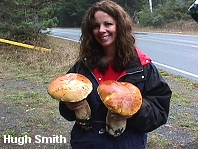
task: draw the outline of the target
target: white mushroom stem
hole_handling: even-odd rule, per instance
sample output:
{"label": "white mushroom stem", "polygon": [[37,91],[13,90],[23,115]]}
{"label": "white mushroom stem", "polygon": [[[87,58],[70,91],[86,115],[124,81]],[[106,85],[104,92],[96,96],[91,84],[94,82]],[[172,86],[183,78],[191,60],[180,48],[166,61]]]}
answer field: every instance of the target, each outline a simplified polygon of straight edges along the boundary
{"label": "white mushroom stem", "polygon": [[75,110],[75,114],[78,119],[82,120],[86,120],[90,118],[91,114],[91,110],[89,105],[87,101],[85,100],[83,100],[82,106],[77,110]]}
{"label": "white mushroom stem", "polygon": [[106,120],[106,131],[111,135],[115,137],[119,136],[120,135],[123,133],[126,127],[127,120],[119,120],[119,121],[114,119],[111,115],[110,109],[109,111],[108,109]]}

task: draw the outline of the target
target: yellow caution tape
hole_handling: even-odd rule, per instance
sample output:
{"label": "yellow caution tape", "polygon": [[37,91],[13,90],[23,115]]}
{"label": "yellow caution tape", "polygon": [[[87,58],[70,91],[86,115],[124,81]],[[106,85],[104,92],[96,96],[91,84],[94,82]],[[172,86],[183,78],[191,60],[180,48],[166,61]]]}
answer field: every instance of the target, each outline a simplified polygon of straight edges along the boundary
{"label": "yellow caution tape", "polygon": [[1,42],[14,45],[22,47],[31,49],[36,50],[43,52],[51,52],[51,49],[41,48],[43,47],[38,47],[31,45],[21,43],[8,40],[2,39],[0,37],[0,42]]}

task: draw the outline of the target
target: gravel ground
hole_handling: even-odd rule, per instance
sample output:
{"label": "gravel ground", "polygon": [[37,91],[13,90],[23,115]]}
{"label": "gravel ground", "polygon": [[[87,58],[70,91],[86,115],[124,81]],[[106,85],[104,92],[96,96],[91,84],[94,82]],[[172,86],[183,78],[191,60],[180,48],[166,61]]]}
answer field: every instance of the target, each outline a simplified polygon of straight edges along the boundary
{"label": "gravel ground", "polygon": [[[73,123],[69,122],[62,118],[58,112],[58,102],[51,100],[47,93],[47,85],[36,83],[26,80],[16,80],[4,78],[0,78],[0,119],[1,123],[0,124],[0,136],[1,134],[0,147],[2,149],[41,149],[39,148],[46,149],[62,149],[60,148],[69,149],[70,147],[69,143],[70,135],[70,130],[72,127]],[[28,101],[24,104],[16,99],[13,102],[13,97],[8,95],[16,93],[13,90],[18,90],[32,92],[42,94],[54,105],[54,109],[47,109],[47,108],[53,106],[46,104],[46,101],[39,103],[30,102]],[[40,135],[43,137],[50,137],[54,135],[58,135],[60,134],[67,138],[67,142],[65,144],[47,143],[46,144],[42,143],[36,144],[35,141],[35,135]],[[7,134],[19,137],[23,134],[27,134],[27,136],[32,138],[32,143],[27,143],[23,145],[18,145],[15,143],[11,143],[13,144],[3,142],[3,135]],[[15,96],[21,97],[20,99],[25,98],[19,94]],[[43,109],[45,109],[51,112],[44,112]]]}
{"label": "gravel ground", "polygon": [[[66,149],[70,149],[69,141],[70,137],[70,133],[73,123],[67,121],[60,116],[58,109],[58,102],[52,99],[47,93],[47,83],[43,81],[46,73],[37,74],[32,70],[28,72],[27,65],[36,66],[38,72],[39,69],[45,69],[39,66],[48,63],[37,63],[37,55],[21,56],[22,52],[17,55],[17,51],[7,49],[3,60],[1,57],[4,52],[1,47],[0,52],[0,118],[0,149]],[[167,123],[149,134],[147,149],[198,149],[198,84],[189,81],[177,76],[178,77],[162,72],[162,74],[170,86],[173,92],[173,95],[171,100],[170,115]],[[56,144],[44,144],[46,143],[37,144],[34,142],[22,145],[10,144],[5,144],[3,141],[3,135],[7,134],[19,137],[20,136],[29,135],[34,141],[36,135],[47,136],[60,135],[60,134],[67,138],[67,142],[63,144],[62,143]],[[64,41],[57,42],[57,48],[64,51],[65,47],[70,47],[74,50],[73,44],[68,44]],[[24,64],[25,68],[14,65],[17,61],[12,62],[12,56],[14,56]],[[58,63],[53,65],[57,66],[57,70],[64,69],[66,68],[60,66],[59,56],[58,58]],[[22,79],[25,78],[27,73],[29,77],[35,77],[39,80],[33,81],[29,81],[33,79]],[[65,51],[66,56],[68,56],[68,52],[72,50],[68,48],[68,51]],[[72,61],[72,58],[67,58],[67,61]],[[63,61],[65,61],[65,55],[60,54],[64,56]],[[29,60],[20,59],[21,58],[25,58]],[[41,79],[38,78],[42,75]],[[43,57],[41,57],[42,61]],[[52,76],[56,74],[52,74]]]}
{"label": "gravel ground", "polygon": [[[170,141],[172,145],[170,148],[179,148],[194,149],[198,149],[198,96],[198,91],[197,84],[195,88],[192,86],[194,86],[192,82],[190,84],[187,80],[183,79],[179,80],[180,79],[174,79],[172,75],[168,77],[164,77],[169,84],[173,92],[173,96],[171,102],[169,118],[167,124],[164,125],[157,129],[153,132],[151,133],[156,133],[159,137],[164,138],[168,141]],[[179,100],[177,99],[176,101],[176,97],[178,98],[179,96]]]}
{"label": "gravel ground", "polygon": [[[150,133],[150,135],[154,135],[163,140],[169,142],[170,145],[166,146],[166,148],[175,148],[198,149],[198,135],[197,131],[198,113],[198,89],[191,87],[193,86],[185,83],[186,82],[177,81],[171,77],[166,77],[167,81],[174,92],[173,93],[173,97],[180,93],[186,96],[181,96],[183,99],[183,101],[172,101],[171,104],[170,115],[167,124],[161,127]],[[10,100],[6,100],[0,99],[0,111],[1,109],[0,118],[1,122],[0,125],[0,129],[1,135],[9,130],[13,130],[16,132],[27,132],[27,126],[31,130],[31,134],[39,134],[45,136],[51,136],[56,132],[53,127],[56,125],[58,125],[62,127],[57,129],[64,135],[69,139],[69,133],[73,123],[65,121],[59,114],[57,110],[51,119],[53,124],[45,126],[45,128],[41,127],[41,128],[31,125],[31,118],[35,113],[32,105],[20,105],[20,103],[12,102]],[[16,88],[22,90],[30,90],[34,92],[38,92],[40,94],[46,94],[47,85],[37,84],[27,80],[16,80],[4,78],[0,78],[0,97],[5,97]],[[0,148],[37,148],[70,148],[68,140],[67,144],[42,145],[39,146],[33,143],[25,146],[17,146],[3,143],[2,139],[0,143]],[[155,149],[151,141],[148,145],[148,149]],[[56,108],[58,105],[55,101]],[[22,124],[26,127],[21,126]],[[190,125],[192,122],[192,126]]]}

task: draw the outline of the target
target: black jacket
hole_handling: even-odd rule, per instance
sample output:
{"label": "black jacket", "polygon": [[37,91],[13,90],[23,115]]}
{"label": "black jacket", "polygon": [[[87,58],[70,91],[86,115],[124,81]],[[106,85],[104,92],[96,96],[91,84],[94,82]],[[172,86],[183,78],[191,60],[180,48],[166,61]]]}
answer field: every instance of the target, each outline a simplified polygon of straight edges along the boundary
{"label": "black jacket", "polygon": [[[140,90],[142,94],[143,99],[143,103],[139,111],[131,118],[127,120],[127,124],[126,129],[122,135],[115,138],[106,133],[102,134],[99,134],[99,131],[105,127],[105,121],[106,117],[107,109],[102,102],[97,92],[97,88],[99,84],[94,75],[85,64],[86,62],[78,61],[68,72],[79,73],[85,76],[90,79],[93,84],[93,90],[87,98],[87,100],[90,106],[93,120],[93,127],[91,130],[87,131],[83,130],[75,124],[72,131],[71,138],[71,144],[73,148],[78,149],[106,149],[141,149],[145,148],[146,144],[146,133],[151,131],[166,123],[168,118],[170,102],[171,95],[172,93],[169,87],[156,68],[151,61],[143,67],[139,59],[143,62],[144,58],[138,58],[136,61],[135,65],[129,67],[126,71],[126,75],[121,77],[116,81],[129,82],[137,86]],[[66,119],[70,121],[75,121],[75,116],[74,112],[68,109],[63,102],[60,102],[59,110],[61,115]],[[94,123],[96,121],[104,122],[102,123]]]}

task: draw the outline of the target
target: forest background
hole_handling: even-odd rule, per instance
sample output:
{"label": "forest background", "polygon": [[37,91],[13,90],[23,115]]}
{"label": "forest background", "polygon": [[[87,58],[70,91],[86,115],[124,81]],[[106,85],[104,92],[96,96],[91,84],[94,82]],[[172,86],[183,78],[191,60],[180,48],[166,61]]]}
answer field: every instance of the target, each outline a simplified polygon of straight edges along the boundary
{"label": "forest background", "polygon": [[[0,0],[0,33],[2,37],[12,40],[22,41],[21,42],[29,40],[35,40],[42,31],[52,27],[80,27],[84,15],[90,6],[98,0]],[[163,25],[170,23],[181,21],[188,21],[193,20],[188,13],[188,9],[190,5],[195,1],[193,0],[113,0],[122,6],[129,13],[135,24],[142,27],[163,28]]]}

